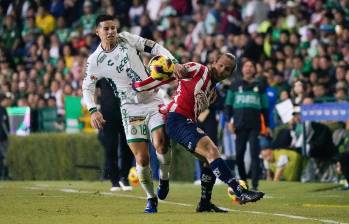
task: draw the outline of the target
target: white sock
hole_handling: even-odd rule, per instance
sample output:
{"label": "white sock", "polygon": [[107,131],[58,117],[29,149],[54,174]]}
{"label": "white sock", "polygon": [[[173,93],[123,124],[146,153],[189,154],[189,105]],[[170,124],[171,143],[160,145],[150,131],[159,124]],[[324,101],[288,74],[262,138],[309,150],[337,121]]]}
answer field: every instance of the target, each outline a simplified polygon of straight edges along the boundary
{"label": "white sock", "polygon": [[146,194],[147,194],[147,199],[156,197],[156,194],[154,193],[152,177],[152,173],[150,168],[149,165],[144,167],[137,164],[136,163],[136,168],[138,177],[141,185]]}
{"label": "white sock", "polygon": [[159,167],[160,173],[159,171],[159,176],[161,180],[169,180],[170,171],[172,156],[171,149],[169,148],[167,152],[168,153],[162,154],[158,154],[160,153],[156,152],[157,158],[159,162]]}

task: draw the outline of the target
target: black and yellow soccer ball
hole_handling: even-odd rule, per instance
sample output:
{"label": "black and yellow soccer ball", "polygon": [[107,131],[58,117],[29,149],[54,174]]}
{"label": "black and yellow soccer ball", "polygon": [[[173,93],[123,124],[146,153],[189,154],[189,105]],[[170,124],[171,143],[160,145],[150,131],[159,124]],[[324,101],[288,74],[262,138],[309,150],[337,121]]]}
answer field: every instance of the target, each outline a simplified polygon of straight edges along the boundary
{"label": "black and yellow soccer ball", "polygon": [[138,186],[139,184],[139,179],[137,174],[136,167],[131,167],[130,171],[129,169],[128,179],[130,184],[134,187]]}
{"label": "black and yellow soccer ball", "polygon": [[165,81],[169,79],[173,76],[174,69],[174,65],[172,61],[168,58],[165,56],[155,56],[149,61],[148,65],[150,72],[150,77],[152,77],[154,79],[161,81]]}

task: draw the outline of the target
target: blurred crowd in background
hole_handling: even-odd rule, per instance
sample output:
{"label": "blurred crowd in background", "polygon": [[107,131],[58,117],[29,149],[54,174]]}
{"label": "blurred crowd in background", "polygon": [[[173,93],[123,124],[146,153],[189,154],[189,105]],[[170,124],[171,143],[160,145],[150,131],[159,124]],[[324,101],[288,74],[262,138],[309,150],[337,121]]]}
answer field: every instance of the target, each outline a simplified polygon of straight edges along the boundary
{"label": "blurred crowd in background", "polygon": [[[207,64],[214,61],[219,52],[231,52],[240,59],[247,58],[254,62],[256,67],[256,78],[263,79],[269,99],[269,111],[273,112],[277,103],[290,98],[295,105],[317,102],[342,102],[348,100],[349,73],[349,0],[296,0],[292,1],[264,0],[120,0],[52,0],[48,1],[32,0],[2,0],[0,4],[0,92],[2,106],[28,106],[33,110],[48,107],[56,108],[59,116],[64,117],[64,96],[81,96],[81,86],[85,61],[98,45],[99,41],[94,30],[96,17],[100,14],[109,14],[115,16],[119,24],[118,31],[127,31],[158,42],[171,51],[181,64],[191,61]],[[240,76],[239,68],[232,78],[225,82],[222,88],[222,97],[232,81]],[[280,121],[275,114],[271,113],[270,128],[274,129],[280,126]]]}

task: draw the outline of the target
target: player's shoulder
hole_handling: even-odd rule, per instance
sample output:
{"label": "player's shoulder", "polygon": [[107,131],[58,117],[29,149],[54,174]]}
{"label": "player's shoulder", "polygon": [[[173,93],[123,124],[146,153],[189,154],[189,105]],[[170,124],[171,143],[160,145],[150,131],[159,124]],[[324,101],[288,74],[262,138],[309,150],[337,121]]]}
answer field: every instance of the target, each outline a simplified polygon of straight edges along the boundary
{"label": "player's shoulder", "polygon": [[87,58],[87,62],[89,65],[90,66],[97,67],[98,65],[106,56],[107,55],[103,54],[103,48],[102,50],[101,46],[98,46],[96,50]]}
{"label": "player's shoulder", "polygon": [[196,62],[188,62],[184,64],[185,68],[189,71],[198,70],[203,71],[208,70],[207,66],[204,65]]}
{"label": "player's shoulder", "polygon": [[126,38],[127,40],[127,37],[131,36],[132,34],[126,31],[125,31],[118,33],[118,36],[122,38]]}
{"label": "player's shoulder", "polygon": [[138,40],[139,36],[126,31],[122,31],[124,32],[120,32],[118,35],[118,38],[120,38],[122,42],[133,42]]}

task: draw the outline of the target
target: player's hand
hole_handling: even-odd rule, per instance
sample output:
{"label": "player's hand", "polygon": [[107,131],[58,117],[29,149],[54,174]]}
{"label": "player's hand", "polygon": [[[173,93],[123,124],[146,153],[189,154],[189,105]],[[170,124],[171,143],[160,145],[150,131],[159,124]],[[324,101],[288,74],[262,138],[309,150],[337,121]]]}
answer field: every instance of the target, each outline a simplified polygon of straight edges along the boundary
{"label": "player's hand", "polygon": [[98,129],[102,129],[104,125],[107,122],[104,119],[102,114],[98,111],[96,112],[94,112],[91,116],[91,126],[94,128]]}
{"label": "player's hand", "polygon": [[185,66],[182,64],[175,64],[174,67],[174,74],[177,79],[181,79],[186,77],[187,70]]}

